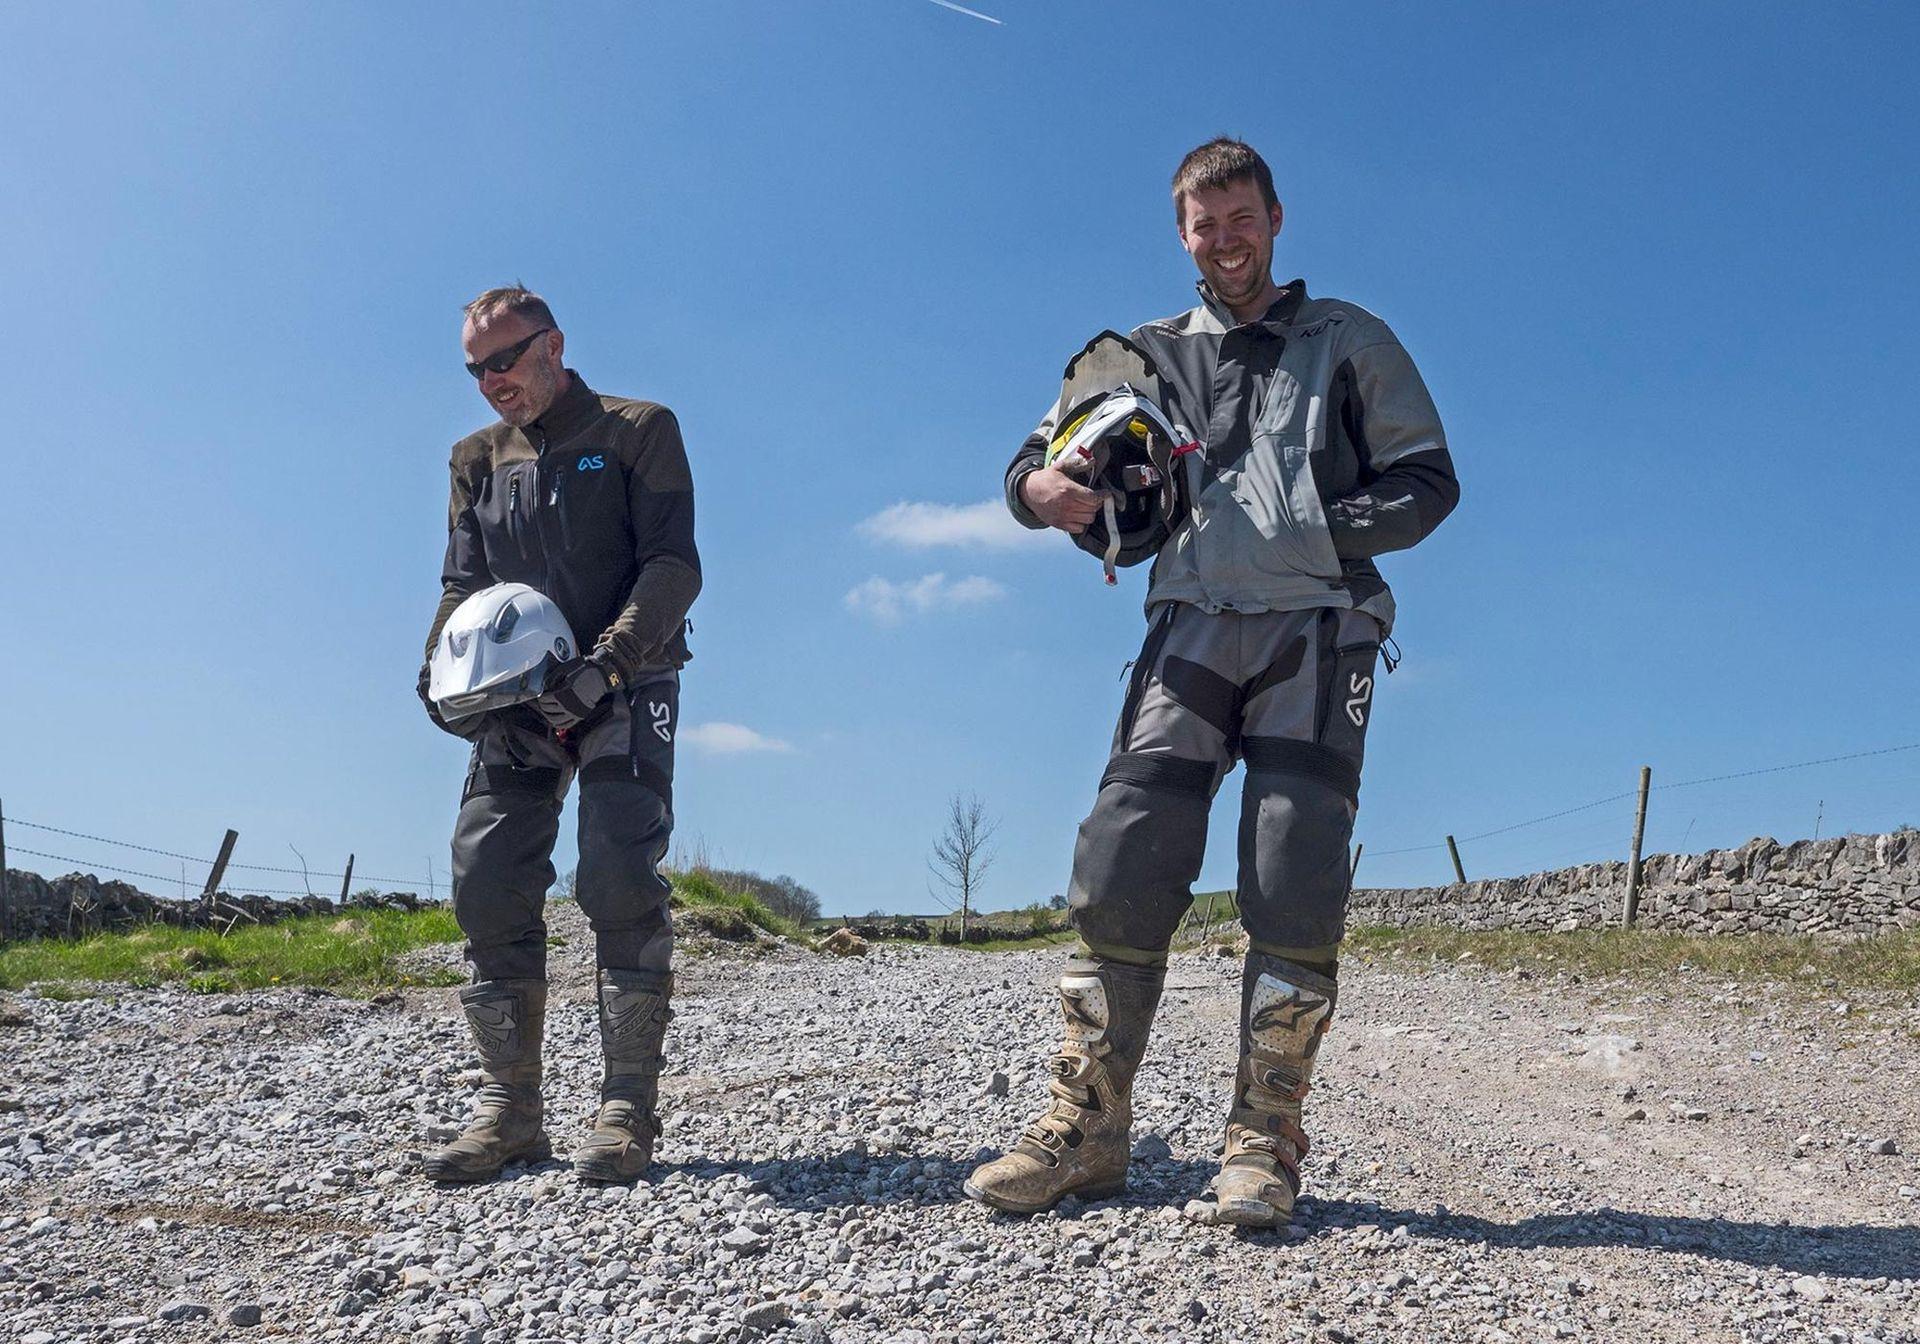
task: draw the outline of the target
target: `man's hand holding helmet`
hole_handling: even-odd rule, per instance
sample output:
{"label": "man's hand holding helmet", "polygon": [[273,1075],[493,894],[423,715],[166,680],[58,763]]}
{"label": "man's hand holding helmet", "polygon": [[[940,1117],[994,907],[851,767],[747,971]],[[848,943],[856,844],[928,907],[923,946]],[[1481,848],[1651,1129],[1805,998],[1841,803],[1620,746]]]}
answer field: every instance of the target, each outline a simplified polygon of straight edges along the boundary
{"label": "man's hand holding helmet", "polygon": [[555,734],[567,732],[588,718],[619,682],[618,675],[593,658],[575,658],[554,668],[549,676],[547,688],[532,704]]}
{"label": "man's hand holding helmet", "polygon": [[1102,510],[1102,494],[1082,484],[1060,470],[1042,468],[1028,473],[1020,483],[1021,498],[1034,515],[1049,526],[1078,536]]}
{"label": "man's hand holding helmet", "polygon": [[431,663],[422,663],[417,682],[417,694],[434,725],[442,730],[462,739],[471,741],[478,737],[488,716],[484,713],[478,713],[451,720],[444,718],[430,693]]}

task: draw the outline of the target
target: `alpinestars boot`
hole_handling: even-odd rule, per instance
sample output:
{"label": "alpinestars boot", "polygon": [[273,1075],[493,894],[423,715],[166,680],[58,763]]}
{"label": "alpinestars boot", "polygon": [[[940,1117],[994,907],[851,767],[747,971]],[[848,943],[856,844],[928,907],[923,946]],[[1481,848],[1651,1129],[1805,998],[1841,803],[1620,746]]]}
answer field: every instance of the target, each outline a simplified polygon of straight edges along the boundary
{"label": "alpinestars boot", "polygon": [[1124,1189],[1130,1153],[1131,1085],[1143,1055],[1166,970],[1095,959],[1071,960],[1058,988],[1065,1022],[1065,1039],[1051,1062],[1050,1107],[1031,1124],[1009,1152],[975,1170],[963,1186],[967,1196],[1002,1211],[1026,1214],[1047,1210],[1071,1193],[1089,1199],[1108,1197]]}
{"label": "alpinestars boot", "polygon": [[1248,1227],[1279,1227],[1289,1222],[1300,1187],[1299,1168],[1310,1144],[1302,1125],[1302,1109],[1319,1043],[1329,1025],[1337,993],[1336,982],[1293,963],[1250,951],[1243,971],[1241,1048],[1233,1103],[1228,1116],[1222,1166],[1203,1205],[1206,1220]]}
{"label": "alpinestars boot", "polygon": [[661,1127],[656,1112],[659,1074],[662,1066],[664,1033],[672,1015],[668,1007],[672,978],[616,969],[603,969],[599,974],[599,1023],[605,1066],[599,1107],[591,1133],[573,1155],[574,1172],[583,1180],[628,1184],[643,1175],[650,1163]]}
{"label": "alpinestars boot", "polygon": [[541,1093],[541,1055],[547,987],[544,980],[503,979],[479,982],[462,990],[459,996],[480,1057],[483,1085],[474,1113],[463,1132],[449,1144],[425,1155],[423,1166],[428,1177],[439,1182],[474,1182],[494,1177],[509,1161],[546,1159],[552,1152],[544,1129]]}

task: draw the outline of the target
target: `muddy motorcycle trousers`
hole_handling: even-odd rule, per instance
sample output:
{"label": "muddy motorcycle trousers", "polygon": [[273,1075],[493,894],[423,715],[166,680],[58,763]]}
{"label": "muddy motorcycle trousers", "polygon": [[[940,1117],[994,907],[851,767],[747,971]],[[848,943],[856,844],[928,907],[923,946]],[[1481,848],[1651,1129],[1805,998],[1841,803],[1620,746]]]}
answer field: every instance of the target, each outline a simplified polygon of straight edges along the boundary
{"label": "muddy motorcycle trousers", "polygon": [[678,672],[666,669],[609,694],[601,708],[563,742],[528,705],[495,713],[475,743],[452,843],[453,905],[476,981],[546,978],[545,898],[556,877],[552,859],[564,797],[575,778],[579,779],[578,859],[574,894],[595,932],[598,967],[664,976],[670,968],[669,883],[660,871],[671,838],[674,740],[678,729]]}
{"label": "muddy motorcycle trousers", "polygon": [[1163,954],[1189,905],[1202,863],[1210,805],[1234,764],[1244,763],[1237,892],[1241,918],[1257,951],[1310,962],[1330,961],[1343,934],[1351,871],[1348,857],[1382,632],[1374,617],[1346,609],[1210,614],[1183,602],[1157,605],[1132,675],[1094,807],[1079,829],[1069,894],[1075,929],[1095,955],[1146,961]]}

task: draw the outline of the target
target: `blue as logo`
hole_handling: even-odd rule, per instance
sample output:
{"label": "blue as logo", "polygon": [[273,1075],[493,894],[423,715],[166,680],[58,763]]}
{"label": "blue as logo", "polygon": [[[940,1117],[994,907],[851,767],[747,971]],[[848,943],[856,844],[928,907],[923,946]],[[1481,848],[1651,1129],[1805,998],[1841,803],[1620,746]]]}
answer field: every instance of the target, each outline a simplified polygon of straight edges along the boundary
{"label": "blue as logo", "polygon": [[604,468],[604,455],[591,455],[580,458],[577,464],[577,471],[583,472],[591,470],[600,470]]}

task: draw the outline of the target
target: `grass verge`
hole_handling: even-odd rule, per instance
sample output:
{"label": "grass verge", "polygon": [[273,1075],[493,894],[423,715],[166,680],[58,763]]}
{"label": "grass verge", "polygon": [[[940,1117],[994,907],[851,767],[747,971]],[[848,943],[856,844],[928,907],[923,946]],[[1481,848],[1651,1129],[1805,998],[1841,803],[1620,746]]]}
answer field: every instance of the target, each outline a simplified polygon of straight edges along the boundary
{"label": "grass verge", "polygon": [[269,925],[241,925],[229,933],[156,924],[74,940],[29,941],[0,947],[0,988],[17,989],[36,984],[47,997],[76,997],[93,984],[127,984],[144,989],[177,982],[196,992],[217,993],[281,986],[313,986],[360,994],[412,985],[460,984],[466,977],[458,971],[405,972],[395,964],[400,954],[422,946],[461,941],[451,910],[438,907],[415,911],[379,910],[294,918]]}
{"label": "grass verge", "polygon": [[992,939],[981,941],[940,945],[952,946],[960,950],[985,952],[1025,950],[1073,942],[1078,936],[1070,929],[1054,929],[1014,938]]}
{"label": "grass verge", "polygon": [[1635,929],[1584,930],[1567,932],[1464,931],[1441,928],[1396,929],[1376,926],[1350,929],[1342,953],[1386,960],[1474,961],[1490,969],[1646,978],[1691,972],[1737,980],[1811,980],[1824,985],[1905,990],[1920,988],[1920,931],[1909,931],[1844,942],[1774,934],[1691,935]]}
{"label": "grass verge", "polygon": [[670,904],[685,922],[718,938],[742,941],[752,936],[753,929],[810,945],[811,941],[796,923],[773,913],[753,895],[725,887],[709,873],[699,870],[669,874],[672,884]]}

